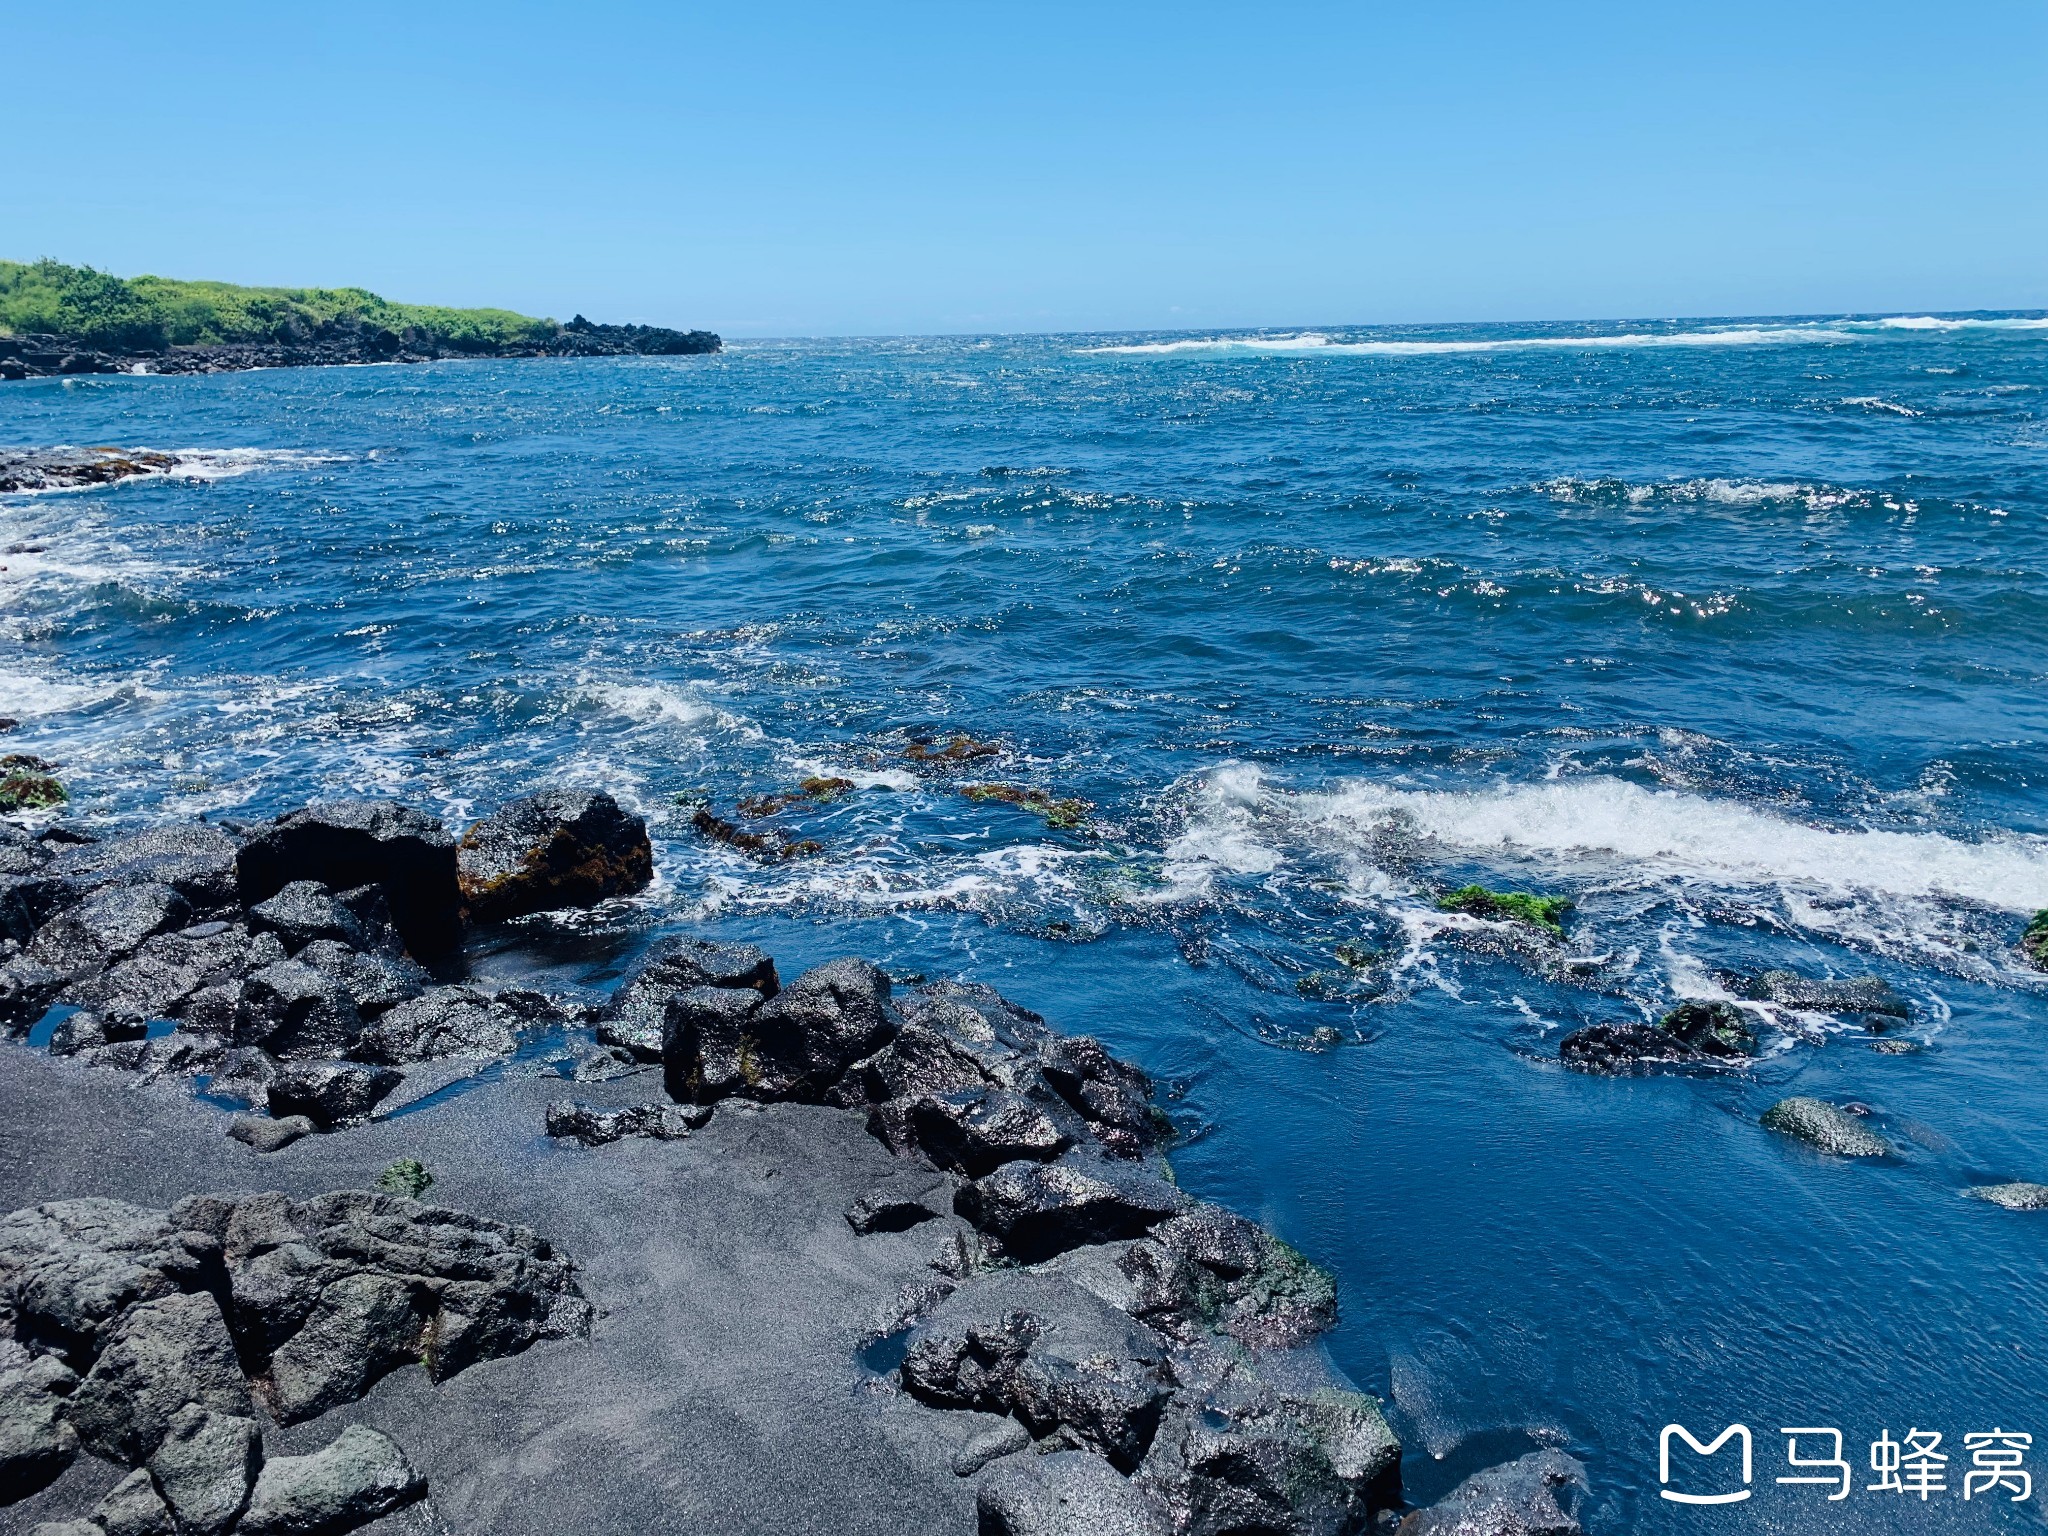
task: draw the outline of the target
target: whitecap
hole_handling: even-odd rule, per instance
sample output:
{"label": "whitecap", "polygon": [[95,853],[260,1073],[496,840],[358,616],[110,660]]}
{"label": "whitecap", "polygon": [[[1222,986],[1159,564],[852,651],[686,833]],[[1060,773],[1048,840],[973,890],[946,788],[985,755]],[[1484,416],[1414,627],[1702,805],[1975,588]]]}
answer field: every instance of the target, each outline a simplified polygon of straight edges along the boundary
{"label": "whitecap", "polygon": [[1898,403],[1874,396],[1844,397],[1839,403],[1846,406],[1860,406],[1868,409],[1888,412],[1907,417],[1917,417],[1923,413]]}
{"label": "whitecap", "polygon": [[1315,355],[1422,356],[1528,350],[1579,350],[1776,345],[1855,341],[1854,334],[1829,326],[1781,326],[1773,327],[1737,327],[1712,330],[1595,335],[1429,340],[1380,340],[1336,341],[1320,332],[1271,337],[1258,335],[1187,338],[1166,342],[1117,344],[1077,349],[1084,355],[1291,354]]}

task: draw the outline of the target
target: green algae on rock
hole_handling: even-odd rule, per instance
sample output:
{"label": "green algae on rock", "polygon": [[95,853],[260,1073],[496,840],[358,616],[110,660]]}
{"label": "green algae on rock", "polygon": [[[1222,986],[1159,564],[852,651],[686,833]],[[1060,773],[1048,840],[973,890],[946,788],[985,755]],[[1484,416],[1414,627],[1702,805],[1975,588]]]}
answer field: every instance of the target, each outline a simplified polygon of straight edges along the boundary
{"label": "green algae on rock", "polygon": [[1658,1028],[1709,1055],[1724,1057],[1754,1055],[1758,1041],[1742,1011],[1729,1003],[1686,1001],[1671,1009],[1658,1023]]}
{"label": "green algae on rock", "polygon": [[384,1170],[376,1182],[376,1188],[384,1192],[418,1200],[435,1181],[433,1176],[419,1160],[408,1157],[395,1161]]}
{"label": "green algae on rock", "polygon": [[1880,1157],[1892,1155],[1895,1149],[1885,1139],[1859,1124],[1856,1118],[1834,1105],[1812,1097],[1794,1096],[1771,1106],[1760,1119],[1764,1127],[1806,1142],[1822,1151],[1845,1157]]}
{"label": "green algae on rock", "polygon": [[1038,814],[1054,830],[1081,831],[1088,827],[1089,802],[1074,798],[1055,799],[1045,791],[1006,783],[981,783],[964,786],[962,792],[970,799],[980,803],[1004,803]]}
{"label": "green algae on rock", "polygon": [[2037,968],[2048,971],[2048,908],[2035,913],[2024,931],[2019,942],[2019,947],[2024,957]]}
{"label": "green algae on rock", "polygon": [[1438,909],[1496,921],[1515,920],[1536,927],[1558,937],[1563,935],[1561,917],[1573,906],[1570,898],[1513,892],[1496,892],[1476,884],[1471,884],[1439,897]]}
{"label": "green algae on rock", "polygon": [[46,772],[10,767],[0,774],[0,813],[53,808],[68,802],[69,794],[61,781]]}

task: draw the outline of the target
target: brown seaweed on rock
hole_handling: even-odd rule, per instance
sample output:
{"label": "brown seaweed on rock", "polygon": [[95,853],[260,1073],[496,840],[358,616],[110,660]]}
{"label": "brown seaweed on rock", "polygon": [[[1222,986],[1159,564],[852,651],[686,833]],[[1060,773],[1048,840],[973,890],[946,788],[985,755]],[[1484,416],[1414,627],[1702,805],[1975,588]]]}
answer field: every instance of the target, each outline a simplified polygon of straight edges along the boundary
{"label": "brown seaweed on rock", "polygon": [[762,862],[772,862],[818,854],[824,845],[813,839],[791,840],[777,833],[758,833],[747,831],[715,814],[708,806],[699,805],[692,815],[691,825],[702,836],[730,847],[747,856]]}

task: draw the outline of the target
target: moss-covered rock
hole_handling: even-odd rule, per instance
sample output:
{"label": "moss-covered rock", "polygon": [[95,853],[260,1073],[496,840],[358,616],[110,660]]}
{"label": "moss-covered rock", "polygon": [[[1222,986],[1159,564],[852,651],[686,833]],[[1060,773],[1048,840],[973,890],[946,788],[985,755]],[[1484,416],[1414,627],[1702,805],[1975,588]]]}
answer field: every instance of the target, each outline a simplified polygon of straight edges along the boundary
{"label": "moss-covered rock", "polygon": [[401,1158],[386,1168],[377,1180],[376,1188],[387,1193],[418,1199],[436,1182],[431,1174],[418,1159]]}
{"label": "moss-covered rock", "polygon": [[2019,944],[2020,951],[2028,961],[2039,969],[2048,970],[2048,909],[2043,909],[2035,914],[2023,932]]}
{"label": "moss-covered rock", "polygon": [[1721,1057],[1747,1056],[1756,1053],[1757,1039],[1742,1011],[1728,1002],[1686,1001],[1671,1010],[1658,1022],[1658,1028],[1706,1054]]}
{"label": "moss-covered rock", "polygon": [[1076,798],[1055,798],[1045,791],[1007,783],[980,783],[963,786],[962,794],[979,803],[1004,803],[1041,815],[1049,827],[1056,830],[1081,831],[1087,828],[1090,807],[1087,802]]}
{"label": "moss-covered rock", "polygon": [[1519,921],[1558,937],[1563,935],[1561,919],[1573,904],[1568,897],[1514,892],[1495,892],[1475,883],[1441,896],[1437,903],[1439,909],[1496,921]]}
{"label": "moss-covered rock", "polygon": [[0,813],[53,808],[68,803],[69,795],[64,785],[50,773],[21,768],[0,768]]}

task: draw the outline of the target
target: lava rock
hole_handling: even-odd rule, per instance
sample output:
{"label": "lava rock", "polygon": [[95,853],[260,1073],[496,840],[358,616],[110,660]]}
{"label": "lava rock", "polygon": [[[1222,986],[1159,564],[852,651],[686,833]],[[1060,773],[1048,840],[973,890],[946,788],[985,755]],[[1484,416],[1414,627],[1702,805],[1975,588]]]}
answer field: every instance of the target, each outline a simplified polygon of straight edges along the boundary
{"label": "lava rock", "polygon": [[10,1504],[49,1484],[74,1461],[79,1448],[78,1436],[64,1416],[64,1403],[77,1386],[77,1375],[53,1356],[28,1356],[18,1345],[0,1343],[0,1505]]}
{"label": "lava rock", "polygon": [[[433,1380],[443,1380],[479,1360],[514,1354],[538,1339],[587,1333],[591,1311],[576,1285],[573,1265],[531,1231],[385,1194],[346,1190],[295,1204],[279,1193],[213,1201],[206,1219],[220,1233],[238,1335],[252,1361],[274,1358],[321,1310],[329,1289],[363,1275],[398,1282],[422,1310],[421,1355]],[[329,1347],[385,1350],[391,1334],[372,1331],[367,1322],[358,1334],[335,1325],[328,1330]],[[339,1318],[361,1310],[363,1296],[349,1291],[325,1314]],[[360,1380],[372,1377],[375,1368],[351,1366]]]}
{"label": "lava rock", "polygon": [[1904,1019],[1911,1017],[1910,1005],[1889,983],[1880,978],[1867,977],[1844,980],[1806,978],[1787,970],[1771,970],[1753,978],[1742,979],[1739,989],[1743,997],[1797,1009],[1847,1015],[1874,1015]]}
{"label": "lava rock", "polygon": [[84,1446],[123,1465],[135,1466],[157,1451],[177,1410],[190,1402],[230,1416],[253,1417],[253,1405],[225,1319],[211,1293],[175,1293],[136,1305],[111,1326],[105,1346],[71,1399],[66,1414]]}
{"label": "lava rock", "polygon": [[369,885],[382,887],[394,925],[411,954],[426,960],[452,951],[461,936],[461,904],[455,843],[438,820],[392,802],[353,801],[313,806],[283,816],[254,835],[238,852],[235,863],[238,890],[244,904],[255,906],[297,881],[315,881],[342,892]]}
{"label": "lava rock", "polygon": [[1962,1192],[1966,1197],[1983,1200],[2013,1211],[2031,1211],[2048,1209],[2048,1185],[2020,1181],[1970,1187]]}
{"label": "lava rock", "polygon": [[818,1102],[853,1063],[874,1053],[892,1038],[901,1022],[891,1001],[892,982],[885,972],[865,961],[846,956],[807,971],[769,1000],[752,1019],[755,1071],[745,1091],[747,1097]]}
{"label": "lava rock", "polygon": [[861,1235],[902,1232],[940,1215],[932,1208],[928,1197],[922,1198],[906,1189],[881,1189],[860,1197],[844,1213],[851,1229]]}
{"label": "lava rock", "polygon": [[496,923],[537,911],[592,906],[607,898],[640,890],[652,882],[652,851],[644,819],[623,811],[609,793],[558,788],[516,800],[468,828],[458,847],[458,879],[471,920]]}
{"label": "lava rock", "polygon": [[48,1047],[52,1055],[71,1056],[118,1040],[144,1038],[147,1028],[139,1022],[120,1020],[112,1023],[93,1012],[81,1010],[61,1020],[53,1027]]}
{"label": "lava rock", "polygon": [[1191,1203],[1170,1184],[1145,1170],[1104,1159],[1071,1154],[1055,1163],[1013,1162],[963,1186],[956,1197],[955,1211],[1000,1244],[1006,1254],[1023,1263],[1038,1263],[1072,1247],[1141,1236]]}
{"label": "lava rock", "polygon": [[1026,1450],[1033,1444],[1029,1431],[1015,1419],[1005,1418],[996,1425],[971,1437],[953,1456],[951,1466],[956,1476],[973,1477],[998,1458]]}
{"label": "lava rock", "polygon": [[394,1007],[365,1029],[351,1052],[360,1059],[397,1066],[450,1056],[495,1057],[512,1055],[519,1041],[512,1022],[492,1006],[490,998],[467,987],[449,986],[434,989]]}
{"label": "lava rock", "polygon": [[432,1294],[403,1277],[360,1272],[337,1280],[323,1288],[307,1319],[290,1338],[272,1352],[270,1363],[270,1402],[280,1422],[294,1424],[360,1397],[372,1384],[394,1368],[421,1359]]}
{"label": "lava rock", "polygon": [[63,986],[66,979],[61,972],[33,963],[20,955],[0,965],[0,1031],[10,1034],[26,1033],[40,1019]]}
{"label": "lava rock", "polygon": [[1076,1141],[1044,1108],[1017,1094],[985,1087],[966,1089],[940,1095],[926,1094],[875,1111],[881,1138],[896,1151],[920,1150],[939,1166],[978,1178],[1009,1162],[1022,1160],[1051,1161]]}
{"label": "lava rock", "polygon": [[1062,1430],[1124,1471],[1135,1468],[1149,1446],[1173,1383],[1162,1338],[1080,1287],[1058,1277],[1019,1273],[991,1276],[946,1298],[914,1331],[898,1374],[907,1392],[935,1406],[1011,1414],[1040,1437]]}
{"label": "lava rock", "polygon": [[173,888],[198,911],[212,911],[231,905],[237,898],[236,872],[237,844],[224,830],[212,824],[197,823],[161,827],[101,842],[88,841],[70,844],[57,853],[47,870],[82,895],[109,885],[161,884]]}
{"label": "lava rock", "polygon": [[1437,1505],[1405,1515],[1396,1530],[1399,1536],[1583,1536],[1576,1510],[1587,1489],[1584,1464],[1557,1450],[1541,1450],[1470,1476]]}
{"label": "lava rock", "polygon": [[267,1095],[272,1116],[281,1119],[302,1115],[323,1129],[367,1118],[378,1102],[402,1082],[404,1075],[392,1069],[342,1060],[296,1062],[283,1067],[268,1086]]}
{"label": "lava rock", "polygon": [[1778,1102],[1765,1112],[1760,1121],[1765,1127],[1806,1142],[1823,1151],[1844,1157],[1880,1157],[1892,1155],[1895,1150],[1887,1140],[1860,1124],[1857,1119],[1836,1106],[1811,1097],[1794,1096]]}
{"label": "lava rock", "polygon": [[273,935],[253,935],[242,925],[212,922],[147,938],[131,955],[66,989],[66,999],[117,1020],[191,1019],[197,1027],[216,1033],[232,1033],[233,1004],[209,1014],[204,1007],[194,1008],[194,998],[209,986],[224,988],[228,997],[239,1000],[239,980],[250,972],[286,959],[283,944]]}
{"label": "lava rock", "polygon": [[219,1272],[218,1244],[203,1234],[184,1230],[163,1213],[108,1199],[92,1197],[50,1203],[0,1216],[0,1311],[12,1308],[16,1336],[39,1347],[59,1351],[81,1369],[102,1351],[117,1320],[135,1306],[204,1286]]}
{"label": "lava rock", "polygon": [[1235,1279],[1256,1271],[1267,1261],[1268,1235],[1251,1221],[1214,1204],[1203,1203],[1158,1225],[1153,1231],[1153,1239],[1170,1250],[1226,1278]]}
{"label": "lava rock", "polygon": [[138,1468],[106,1494],[92,1512],[91,1523],[108,1536],[176,1536],[171,1513],[158,1493],[149,1472]]}
{"label": "lava rock", "polygon": [[259,1473],[245,1513],[236,1529],[243,1536],[328,1536],[353,1529],[422,1497],[426,1487],[397,1445],[379,1431],[351,1425],[324,1449],[307,1456],[270,1458]]}
{"label": "lava rock", "polygon": [[565,1100],[549,1105],[546,1114],[547,1135],[560,1139],[574,1139],[592,1147],[631,1137],[643,1137],[660,1140],[683,1139],[710,1120],[710,1108],[671,1103],[642,1105],[607,1109]]}
{"label": "lava rock", "polygon": [[315,1134],[318,1128],[310,1118],[302,1115],[292,1115],[280,1119],[251,1116],[239,1116],[230,1121],[226,1134],[232,1139],[243,1143],[262,1154],[273,1153],[308,1135]]}
{"label": "lava rock", "polygon": [[1036,1457],[1001,1460],[977,1487],[977,1517],[980,1536],[1168,1536],[1171,1528],[1165,1510],[1101,1459],[1076,1450]]}
{"label": "lava rock", "polygon": [[656,943],[600,1013],[596,1034],[601,1043],[627,1048],[642,1059],[652,1060],[662,1057],[666,1010],[671,997],[697,987],[753,989],[764,999],[775,995],[780,984],[771,958],[754,946],[721,944],[684,937],[673,937]]}
{"label": "lava rock", "polygon": [[190,920],[191,908],[186,899],[170,886],[149,884],[132,886],[108,886],[44,923],[27,948],[27,959],[70,977],[80,977],[134,951],[147,939],[167,929],[183,927]]}
{"label": "lava rock", "polygon": [[1682,1067],[1704,1065],[1709,1058],[1676,1035],[1654,1026],[1632,1023],[1588,1025],[1566,1035],[1559,1044],[1559,1059],[1566,1067],[1597,1075],[1627,1075],[1669,1066]]}
{"label": "lava rock", "polygon": [[1705,1054],[1722,1058],[1754,1055],[1758,1041],[1742,1011],[1729,1003],[1688,1001],[1673,1008],[1659,1022],[1657,1028]]}
{"label": "lava rock", "polygon": [[172,1515],[179,1536],[218,1536],[232,1526],[244,1509],[261,1460],[260,1434],[254,1420],[211,1412],[195,1404],[187,1404],[171,1417],[165,1438],[148,1462],[148,1471]]}
{"label": "lava rock", "polygon": [[333,1057],[351,1052],[362,1033],[362,1020],[352,997],[331,978],[298,961],[285,960],[253,972],[242,983],[237,1004],[235,1039],[237,1044],[261,1046],[279,1057]]}
{"label": "lava rock", "polygon": [[339,902],[325,885],[313,880],[291,881],[273,895],[248,907],[248,919],[251,929],[276,933],[290,952],[296,952],[314,940],[333,940],[357,949],[365,943],[365,935],[353,912]]}
{"label": "lava rock", "polygon": [[762,993],[750,988],[704,986],[687,989],[669,998],[662,1025],[664,1083],[671,1097],[682,1102],[711,1103],[760,1085],[753,1020],[763,1003]]}
{"label": "lava rock", "polygon": [[363,1020],[375,1020],[404,1002],[419,997],[432,981],[427,972],[408,957],[362,952],[335,940],[315,939],[298,951],[296,960],[328,978],[350,997]]}

